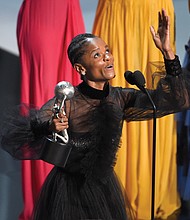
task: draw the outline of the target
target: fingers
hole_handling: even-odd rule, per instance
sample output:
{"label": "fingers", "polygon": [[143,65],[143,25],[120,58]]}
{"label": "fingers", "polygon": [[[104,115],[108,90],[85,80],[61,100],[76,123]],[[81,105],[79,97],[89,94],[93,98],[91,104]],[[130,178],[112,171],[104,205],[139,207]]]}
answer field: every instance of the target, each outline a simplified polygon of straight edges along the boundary
{"label": "fingers", "polygon": [[166,10],[164,9],[163,8],[161,12],[159,12],[159,16],[158,21],[159,19],[159,26],[158,24],[159,28],[164,28],[169,29],[170,19],[169,21],[169,16],[167,14]]}
{"label": "fingers", "polygon": [[64,124],[68,123],[68,119],[65,115],[64,117],[54,118],[53,120],[54,122],[59,124],[60,122],[60,124]]}
{"label": "fingers", "polygon": [[162,25],[162,16],[160,12],[158,12],[158,27],[159,29]]}
{"label": "fingers", "polygon": [[56,115],[57,116],[53,118],[51,123],[50,126],[50,130],[54,132],[58,132],[63,131],[63,130],[68,128],[69,126],[68,122],[68,118],[66,117],[67,116],[61,113],[60,113]]}
{"label": "fingers", "polygon": [[52,117],[54,118],[58,118],[59,119],[65,117],[65,114],[64,114],[60,112],[56,114]]}
{"label": "fingers", "polygon": [[156,32],[153,26],[150,26],[150,30],[152,37],[154,40],[155,41],[159,40],[160,38],[159,33]]}
{"label": "fingers", "polygon": [[150,26],[150,31],[152,35],[153,39],[155,37],[156,33],[156,32],[153,26]]}
{"label": "fingers", "polygon": [[170,22],[169,16],[167,14],[166,10],[164,9],[163,8],[161,12],[158,12],[158,26],[157,35],[156,32],[153,26],[150,27],[150,31],[151,31],[153,37],[157,37],[158,34],[164,35],[162,34],[167,34],[169,30]]}
{"label": "fingers", "polygon": [[61,126],[65,126],[68,125],[68,119],[65,115],[61,114],[61,116],[60,114],[58,118],[54,118],[53,121],[55,123]]}

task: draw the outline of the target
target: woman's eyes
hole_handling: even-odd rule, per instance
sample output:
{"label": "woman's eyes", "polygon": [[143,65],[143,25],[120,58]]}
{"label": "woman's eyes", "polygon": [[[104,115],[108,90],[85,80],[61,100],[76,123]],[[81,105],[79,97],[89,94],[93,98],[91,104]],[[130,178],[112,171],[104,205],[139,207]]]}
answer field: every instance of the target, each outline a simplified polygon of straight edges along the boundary
{"label": "woman's eyes", "polygon": [[94,56],[94,58],[97,58],[101,56],[101,54],[100,53],[96,53]]}
{"label": "woman's eyes", "polygon": [[109,54],[110,52],[110,50],[108,48],[106,51],[106,54]]}
{"label": "woman's eyes", "polygon": [[[94,53],[94,58],[97,58],[102,56],[102,54],[100,53],[96,53],[95,55]],[[110,50],[108,49],[106,49],[105,54],[109,54],[110,52]]]}

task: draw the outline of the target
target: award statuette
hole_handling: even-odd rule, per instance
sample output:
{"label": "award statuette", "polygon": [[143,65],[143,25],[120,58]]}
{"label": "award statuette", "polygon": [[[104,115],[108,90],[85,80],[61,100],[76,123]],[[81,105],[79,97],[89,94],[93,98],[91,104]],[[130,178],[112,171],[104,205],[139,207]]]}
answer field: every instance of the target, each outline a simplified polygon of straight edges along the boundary
{"label": "award statuette", "polygon": [[[60,167],[65,167],[67,160],[72,149],[72,147],[67,144],[69,140],[69,135],[68,137],[67,129],[64,129],[63,131],[58,134],[59,133],[53,132],[52,133],[52,138],[46,137],[44,144],[43,151],[41,157],[41,159],[47,162]],[[74,94],[74,88],[70,83],[65,81],[60,81],[56,86],[54,91],[55,93],[55,99],[54,106],[52,110],[54,116],[58,117],[58,114],[61,113],[66,114],[64,110],[65,99],[66,100],[68,100],[72,98]]]}

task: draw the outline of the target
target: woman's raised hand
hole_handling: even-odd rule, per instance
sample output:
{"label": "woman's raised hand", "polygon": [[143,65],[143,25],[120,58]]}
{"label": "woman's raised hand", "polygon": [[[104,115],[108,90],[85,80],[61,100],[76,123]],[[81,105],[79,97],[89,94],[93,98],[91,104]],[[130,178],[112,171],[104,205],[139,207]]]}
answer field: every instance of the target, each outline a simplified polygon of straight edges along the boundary
{"label": "woman's raised hand", "polygon": [[166,59],[174,59],[175,57],[175,55],[170,45],[170,22],[169,17],[166,12],[165,9],[161,9],[163,10],[158,14],[158,28],[157,33],[152,25],[150,28],[150,29],[152,36],[154,42],[156,46],[163,54]]}

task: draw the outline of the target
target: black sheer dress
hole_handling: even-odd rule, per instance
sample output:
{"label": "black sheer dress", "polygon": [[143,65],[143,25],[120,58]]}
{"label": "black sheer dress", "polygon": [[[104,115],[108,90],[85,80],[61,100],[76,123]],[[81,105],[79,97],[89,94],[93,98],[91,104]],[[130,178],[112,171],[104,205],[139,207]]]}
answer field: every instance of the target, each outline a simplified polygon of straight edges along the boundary
{"label": "black sheer dress", "polygon": [[[153,114],[152,107],[147,97],[143,92],[133,89],[117,87],[113,87],[107,83],[103,91],[97,90],[88,86],[85,82],[75,87],[75,93],[72,99],[66,102],[66,109],[69,119],[69,141],[68,145],[72,146],[72,150],[65,167],[61,167],[55,166],[46,179],[35,207],[32,219],[39,220],[123,220],[131,218],[130,206],[123,190],[114,172],[114,166],[116,162],[117,153],[120,143],[123,121],[147,120],[152,118]],[[4,124],[2,129],[1,140],[3,148],[11,154],[14,158],[21,159],[40,159],[44,147],[43,143],[45,135],[48,135],[47,126],[48,122],[51,117],[51,112],[54,102],[54,98],[48,102],[39,110],[30,110],[30,113],[25,116],[17,114],[17,117],[9,115],[9,122]],[[171,61],[165,60],[167,74],[165,78],[161,79],[156,90],[149,91],[154,101],[157,108],[157,117],[159,117],[186,109],[190,107],[190,84],[189,75],[183,73],[177,55],[175,59]]]}

